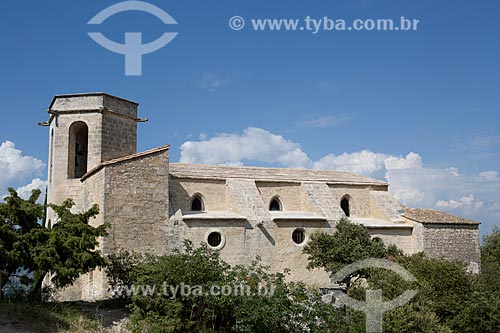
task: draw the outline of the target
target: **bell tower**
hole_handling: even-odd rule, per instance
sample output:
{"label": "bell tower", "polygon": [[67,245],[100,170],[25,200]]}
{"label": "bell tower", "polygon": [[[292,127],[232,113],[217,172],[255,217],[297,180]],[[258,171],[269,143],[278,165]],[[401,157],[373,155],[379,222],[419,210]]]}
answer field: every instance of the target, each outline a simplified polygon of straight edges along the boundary
{"label": "bell tower", "polygon": [[[50,117],[49,121],[42,124],[50,127],[49,144],[49,152],[47,202],[57,204],[62,203],[67,197],[75,201],[75,210],[82,209],[83,191],[80,179],[83,175],[103,162],[122,157],[136,153],[137,133],[137,122],[147,120],[137,118],[137,103],[104,93],[87,93],[83,94],[59,95],[53,98],[48,110]],[[54,218],[49,211],[47,217],[47,224],[51,218],[54,223]]]}

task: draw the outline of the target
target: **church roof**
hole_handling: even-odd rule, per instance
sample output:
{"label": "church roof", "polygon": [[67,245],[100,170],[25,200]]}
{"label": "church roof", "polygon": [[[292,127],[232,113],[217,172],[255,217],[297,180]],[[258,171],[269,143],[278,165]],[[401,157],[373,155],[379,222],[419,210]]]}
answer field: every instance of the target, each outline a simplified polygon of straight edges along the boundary
{"label": "church roof", "polygon": [[226,166],[198,164],[170,163],[169,170],[171,176],[179,178],[202,179],[218,179],[222,180],[230,178],[238,178],[253,179],[259,181],[284,182],[323,182],[331,184],[373,185],[378,186],[389,186],[386,182],[381,181],[364,176],[352,173],[340,171],[326,171],[303,169],[273,168],[238,166]]}
{"label": "church roof", "polygon": [[463,218],[447,213],[439,211],[427,209],[415,208],[406,208],[403,216],[409,219],[425,224],[464,224],[477,225],[481,223],[479,222]]}

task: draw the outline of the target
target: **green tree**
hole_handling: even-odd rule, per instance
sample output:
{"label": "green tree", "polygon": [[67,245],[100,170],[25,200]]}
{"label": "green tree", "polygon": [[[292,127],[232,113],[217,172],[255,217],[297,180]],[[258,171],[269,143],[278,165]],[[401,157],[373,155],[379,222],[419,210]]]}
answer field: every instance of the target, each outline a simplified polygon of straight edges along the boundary
{"label": "green tree", "polygon": [[500,229],[495,228],[491,234],[484,237],[481,249],[481,272],[474,278],[473,289],[468,298],[463,301],[463,310],[455,321],[459,331],[468,333],[477,332],[482,332],[489,333],[500,332]]}
{"label": "green tree", "polygon": [[36,273],[35,275],[34,292],[40,289],[42,281],[50,271],[51,281],[58,288],[70,285],[82,274],[86,273],[98,267],[104,267],[107,263],[97,248],[99,244],[99,237],[104,237],[108,235],[107,230],[109,224],[104,224],[94,227],[89,224],[90,219],[95,217],[99,212],[98,206],[94,205],[87,211],[77,214],[70,212],[75,203],[70,199],[66,199],[61,205],[48,204],[58,216],[58,220],[50,230],[45,228],[35,230],[28,239],[29,246]]}
{"label": "green tree", "polygon": [[483,245],[481,248],[481,267],[480,282],[491,291],[500,292],[500,228],[495,228],[490,236],[489,234],[483,238]]}
{"label": "green tree", "polygon": [[10,195],[6,198],[5,203],[0,203],[0,269],[6,272],[8,276],[13,276],[19,267],[23,267],[33,274],[31,296],[39,297],[43,280],[50,271],[50,281],[57,287],[64,287],[73,283],[80,275],[98,267],[105,266],[105,260],[97,249],[99,237],[107,236],[107,225],[94,227],[89,224],[89,220],[97,215],[99,211],[96,204],[86,212],[75,214],[71,212],[74,202],[68,198],[62,205],[48,205],[58,214],[58,221],[50,230],[42,226],[41,219],[44,214],[44,206],[36,203],[40,194],[40,190],[34,190],[28,200],[21,199],[13,188],[9,188]]}
{"label": "green tree", "polygon": [[383,317],[383,333],[452,333],[453,331],[446,325],[441,322],[439,317],[428,307],[420,302],[413,301],[409,303],[390,311],[386,312]]}
{"label": "green tree", "polygon": [[32,268],[33,266],[30,249],[27,245],[26,241],[34,230],[41,228],[39,222],[43,214],[43,206],[36,203],[40,195],[40,190],[34,190],[28,200],[21,199],[13,188],[7,188],[10,195],[5,198],[5,202],[0,202],[0,269],[2,275],[0,288],[0,292],[10,277],[15,275],[19,267]]}
{"label": "green tree", "polygon": [[[122,253],[110,258],[110,264],[107,269],[111,276],[110,281],[116,287],[124,287],[124,292],[132,290],[137,291],[130,298],[132,328],[134,332],[277,332],[347,332],[341,313],[328,304],[323,303],[318,293],[308,289],[301,283],[289,283],[285,281],[285,274],[272,274],[257,259],[249,267],[239,266],[230,266],[221,259],[218,252],[209,249],[204,245],[196,248],[189,242],[185,242],[184,249],[161,257],[147,256],[139,264],[133,255],[128,256]],[[231,287],[231,294],[210,293],[214,286],[218,288]],[[124,285],[126,280],[132,282],[129,286]],[[162,289],[166,285],[173,288]],[[150,288],[156,286],[155,292]],[[270,292],[263,293],[264,288]],[[186,292],[190,288],[191,292]]]}
{"label": "green tree", "polygon": [[[393,246],[386,247],[381,241],[372,241],[366,227],[352,223],[345,219],[337,222],[337,230],[335,234],[314,234],[304,249],[304,253],[309,255],[309,268],[322,267],[331,273],[335,273],[344,267],[354,262],[368,258],[380,258],[384,257],[401,265],[409,271],[416,277],[418,282],[407,282],[390,270],[372,268],[356,272],[349,276],[343,281],[346,285],[347,293],[352,297],[360,300],[364,300],[366,289],[381,289],[384,301],[389,301],[401,295],[406,290],[414,289],[419,292],[409,303],[388,312],[384,313],[384,332],[420,332],[424,333],[439,332],[446,333],[458,328],[457,319],[463,309],[464,301],[469,298],[472,288],[472,277],[467,273],[464,263],[442,259],[426,258],[422,253],[411,256],[405,256],[400,250]],[[364,325],[364,314],[357,311],[349,311],[349,326],[352,332],[358,332]]]}
{"label": "green tree", "polygon": [[385,270],[377,270],[372,273],[367,281],[369,289],[382,289],[384,301],[393,299],[410,289],[417,290],[417,294],[409,303],[388,312],[384,316],[384,332],[449,332],[454,331],[461,332],[457,325],[457,319],[464,307],[465,302],[469,297],[472,290],[472,283],[473,277],[467,272],[464,263],[438,258],[428,258],[420,253],[410,256],[401,255],[395,258],[397,263],[406,269],[415,276],[417,282],[406,282],[393,272]]}
{"label": "green tree", "polygon": [[[310,240],[304,248],[303,252],[308,255],[309,262],[307,267],[311,269],[320,267],[331,273],[335,273],[344,267],[357,261],[369,258],[381,258],[395,250],[392,247],[390,252],[380,240],[372,240],[366,227],[362,225],[355,224],[344,217],[336,223],[336,231],[334,234],[318,233],[312,234]],[[356,276],[363,276],[368,272],[358,272],[349,276],[343,281],[349,287],[352,279]]]}

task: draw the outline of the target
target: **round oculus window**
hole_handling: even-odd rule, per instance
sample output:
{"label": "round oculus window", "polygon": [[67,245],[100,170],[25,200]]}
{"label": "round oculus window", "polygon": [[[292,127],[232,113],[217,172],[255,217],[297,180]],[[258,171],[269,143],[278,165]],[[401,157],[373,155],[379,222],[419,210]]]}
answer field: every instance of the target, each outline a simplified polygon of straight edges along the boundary
{"label": "round oculus window", "polygon": [[215,248],[220,247],[223,242],[223,240],[222,236],[220,232],[212,232],[208,235],[207,240],[208,244],[212,247]]}
{"label": "round oculus window", "polygon": [[292,239],[295,244],[300,245],[304,243],[305,239],[305,234],[304,230],[300,229],[297,229],[293,231],[292,235]]}

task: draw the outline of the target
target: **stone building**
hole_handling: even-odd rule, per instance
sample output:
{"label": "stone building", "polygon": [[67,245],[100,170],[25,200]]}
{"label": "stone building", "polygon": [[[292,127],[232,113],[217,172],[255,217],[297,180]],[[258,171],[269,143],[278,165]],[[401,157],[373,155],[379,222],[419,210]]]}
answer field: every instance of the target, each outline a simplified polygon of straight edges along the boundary
{"label": "stone building", "polygon": [[[312,233],[319,231],[334,234],[336,222],[346,216],[356,223],[365,225],[372,236],[382,239],[386,244],[394,244],[409,254],[423,251],[429,256],[436,256],[466,261],[477,271],[480,257],[479,248],[478,223],[437,211],[402,207],[388,191],[389,184],[360,175],[345,172],[249,167],[182,164],[169,162],[168,145],[142,152],[136,153],[137,123],[145,120],[137,117],[137,103],[103,93],[89,93],[55,96],[49,107],[50,120],[44,124],[49,126],[48,202],[58,204],[70,197],[76,202],[75,211],[85,210],[98,203],[101,212],[91,224],[110,223],[110,235],[100,240],[100,249],[105,255],[122,249],[157,254],[163,254],[180,247],[184,239],[191,239],[195,244],[204,243],[220,252],[222,258],[232,264],[248,264],[258,255],[275,271],[291,268],[291,279],[302,280],[313,286],[329,287],[329,275],[321,270],[310,271],[306,270],[307,258],[301,251]],[[89,299],[105,297],[106,279],[102,271],[97,270],[82,277],[71,287],[64,290],[61,297],[65,299]],[[49,210],[47,216],[47,226],[57,223],[56,216]]]}

